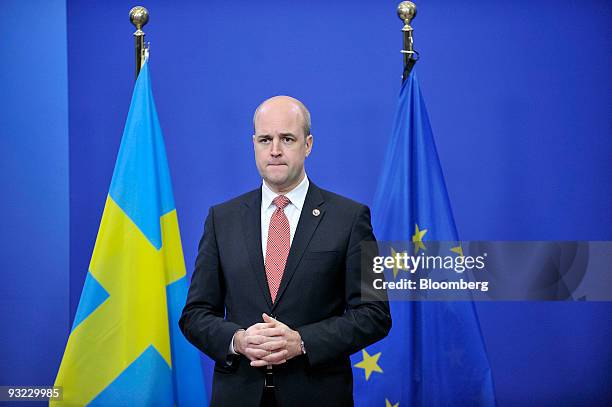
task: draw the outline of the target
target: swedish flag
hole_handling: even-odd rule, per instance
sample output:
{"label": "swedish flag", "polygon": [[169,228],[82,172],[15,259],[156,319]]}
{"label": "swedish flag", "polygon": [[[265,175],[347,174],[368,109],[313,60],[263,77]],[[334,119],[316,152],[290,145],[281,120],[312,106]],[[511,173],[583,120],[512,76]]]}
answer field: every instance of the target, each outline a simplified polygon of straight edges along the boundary
{"label": "swedish flag", "polygon": [[[426,407],[447,406],[495,406],[495,401],[491,371],[474,306],[471,302],[399,302],[391,302],[393,326],[388,337],[353,356],[356,401],[358,405],[397,407],[420,406]],[[427,251],[427,241],[458,241],[457,232],[426,108],[415,74],[413,70],[402,85],[391,138],[388,147],[372,210],[374,231],[379,240],[411,242],[417,251]],[[462,256],[459,244],[453,251]]]}
{"label": "swedish flag", "polygon": [[147,61],[137,79],[125,128],[91,261],[72,328],[55,384],[63,387],[63,405],[138,406],[158,405],[171,406],[206,405],[199,354],[184,338],[178,327],[178,321],[187,293],[185,266],[164,143],[153,98]]}

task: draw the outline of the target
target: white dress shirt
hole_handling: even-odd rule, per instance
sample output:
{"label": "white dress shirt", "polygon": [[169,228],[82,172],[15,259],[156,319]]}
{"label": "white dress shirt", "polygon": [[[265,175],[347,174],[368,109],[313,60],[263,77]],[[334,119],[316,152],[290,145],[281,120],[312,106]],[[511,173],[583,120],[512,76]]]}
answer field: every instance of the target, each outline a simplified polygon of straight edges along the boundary
{"label": "white dress shirt", "polygon": [[[303,180],[292,190],[284,194],[291,202],[284,208],[284,212],[288,219],[290,227],[290,243],[292,243],[296,230],[309,186],[308,176],[304,176]],[[266,255],[267,244],[270,221],[276,207],[273,203],[273,200],[280,195],[271,190],[263,180],[262,187],[261,218],[261,237],[263,258],[265,259]]]}
{"label": "white dress shirt", "polygon": [[[295,188],[284,195],[291,201],[283,210],[288,219],[290,227],[290,244],[292,243],[299,220],[309,186],[309,181],[307,176],[305,175],[303,180]],[[272,215],[276,209],[273,200],[280,195],[271,190],[263,180],[262,185],[261,222],[262,251],[264,260],[266,255],[267,243],[269,228]],[[234,342],[235,334],[234,332],[229,348],[229,354],[237,354],[234,347]]]}

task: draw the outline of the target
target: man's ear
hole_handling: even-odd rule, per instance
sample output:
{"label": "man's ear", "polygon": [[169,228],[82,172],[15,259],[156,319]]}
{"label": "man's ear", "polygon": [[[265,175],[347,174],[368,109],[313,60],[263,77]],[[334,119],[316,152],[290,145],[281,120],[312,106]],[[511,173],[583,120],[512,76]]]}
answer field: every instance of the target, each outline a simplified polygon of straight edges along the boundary
{"label": "man's ear", "polygon": [[306,157],[308,157],[312,150],[314,140],[312,134],[310,134],[305,138],[306,150]]}

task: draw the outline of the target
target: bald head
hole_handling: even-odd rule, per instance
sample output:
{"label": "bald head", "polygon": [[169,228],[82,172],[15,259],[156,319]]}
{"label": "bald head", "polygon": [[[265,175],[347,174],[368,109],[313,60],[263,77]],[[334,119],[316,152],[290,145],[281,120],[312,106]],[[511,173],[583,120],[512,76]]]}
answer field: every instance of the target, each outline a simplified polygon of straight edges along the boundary
{"label": "bald head", "polygon": [[259,114],[262,113],[273,111],[296,117],[296,119],[300,121],[304,134],[304,138],[310,134],[311,124],[311,120],[309,111],[301,101],[289,96],[275,96],[266,100],[259,105],[255,111],[253,118],[253,125],[256,129],[256,122]]}
{"label": "bald head", "polygon": [[310,115],[304,105],[296,99],[286,96],[276,96],[265,101],[256,109],[253,120],[255,129],[253,139],[256,165],[265,183],[274,191],[279,194],[286,193],[296,187],[305,177],[304,162],[312,150],[313,142],[313,137],[310,133]]}

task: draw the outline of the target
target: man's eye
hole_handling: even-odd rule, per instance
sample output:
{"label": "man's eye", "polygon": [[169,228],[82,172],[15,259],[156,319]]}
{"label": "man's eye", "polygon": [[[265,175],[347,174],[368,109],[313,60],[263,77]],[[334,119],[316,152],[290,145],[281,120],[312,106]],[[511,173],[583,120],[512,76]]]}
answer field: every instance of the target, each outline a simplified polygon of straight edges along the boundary
{"label": "man's eye", "polygon": [[284,142],[287,144],[289,144],[293,142],[294,141],[293,138],[288,137],[284,137],[283,139],[283,143]]}
{"label": "man's eye", "polygon": [[266,138],[262,138],[258,140],[260,141],[258,142],[266,144],[269,143],[270,139]]}

